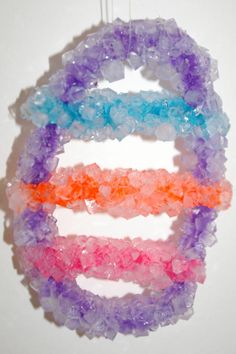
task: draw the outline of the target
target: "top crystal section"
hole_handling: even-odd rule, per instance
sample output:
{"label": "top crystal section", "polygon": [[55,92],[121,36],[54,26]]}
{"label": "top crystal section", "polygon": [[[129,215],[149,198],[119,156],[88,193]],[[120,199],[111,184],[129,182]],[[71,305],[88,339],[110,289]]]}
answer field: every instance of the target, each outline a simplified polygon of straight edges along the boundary
{"label": "top crystal section", "polygon": [[107,24],[95,33],[90,35],[73,50],[64,54],[62,59],[63,63],[63,68],[53,75],[49,80],[48,87],[51,94],[66,103],[76,102],[86,95],[86,90],[97,87],[99,80],[105,79],[111,82],[124,78],[124,65],[128,65],[135,69],[143,66],[151,73],[151,77],[161,82],[165,81],[165,85],[172,92],[184,98],[185,102],[193,107],[200,107],[204,114],[211,112],[216,112],[220,110],[221,103],[213,88],[212,82],[217,78],[217,68],[215,63],[204,48],[198,46],[196,42],[184,31],[178,28],[175,20],[164,20],[159,18],[154,20],[136,20],[126,23],[118,19],[111,24]]}

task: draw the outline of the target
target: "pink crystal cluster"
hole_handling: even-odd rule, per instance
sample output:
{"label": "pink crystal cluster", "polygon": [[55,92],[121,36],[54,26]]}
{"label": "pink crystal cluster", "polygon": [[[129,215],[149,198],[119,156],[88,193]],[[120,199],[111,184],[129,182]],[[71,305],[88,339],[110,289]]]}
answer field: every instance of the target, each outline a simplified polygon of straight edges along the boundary
{"label": "pink crystal cluster", "polygon": [[[101,336],[113,339],[117,333],[143,335],[159,327],[175,323],[180,319],[187,319],[191,316],[197,282],[204,282],[206,247],[215,243],[215,221],[218,210],[229,206],[231,195],[230,185],[224,178],[225,149],[227,145],[226,135],[229,128],[228,117],[223,113],[221,102],[213,87],[213,82],[217,77],[217,67],[205,49],[200,46],[171,20],[151,20],[138,20],[126,23],[118,19],[87,38],[74,49],[63,56],[63,68],[50,78],[48,85],[38,88],[22,107],[23,118],[29,119],[39,127],[32,132],[18,161],[16,177],[8,186],[9,204],[14,213],[14,238],[22,268],[32,288],[38,293],[40,302],[44,310],[52,313],[57,323],[79,331],[90,337]],[[181,161],[187,172],[171,174],[164,170],[137,171],[129,169],[101,170],[96,164],[56,170],[58,159],[57,155],[63,152],[63,146],[72,136],[86,140],[94,139],[102,141],[108,138],[122,139],[132,133],[157,137],[165,141],[181,137],[185,149]],[[121,240],[106,237],[76,236],[59,237],[55,218],[53,214],[56,204],[88,212],[105,211],[115,216],[130,217],[166,212],[170,215],[180,214],[178,233],[165,241],[156,241],[126,238]],[[111,82],[123,78],[125,63],[136,69],[143,66],[156,78],[167,83],[172,94],[147,92],[135,95],[119,95],[109,90],[93,91],[101,78]],[[105,298],[80,288],[76,281],[77,274],[96,278],[131,281],[144,287],[143,294],[130,294],[123,297]]]}
{"label": "pink crystal cluster", "polygon": [[205,278],[204,263],[201,259],[189,259],[183,256],[176,248],[176,243],[172,240],[165,242],[148,240],[144,241],[140,238],[132,239],[126,238],[121,240],[117,239],[101,237],[101,238],[81,236],[70,236],[66,237],[57,237],[50,246],[45,247],[35,246],[24,247],[20,250],[22,259],[24,260],[24,269],[37,268],[43,276],[47,278],[51,277],[57,281],[62,281],[66,279],[74,280],[79,274],[83,274],[89,277],[94,277],[103,279],[131,281],[139,284],[143,287],[157,290],[162,290],[168,287],[175,281],[190,281],[203,282]]}

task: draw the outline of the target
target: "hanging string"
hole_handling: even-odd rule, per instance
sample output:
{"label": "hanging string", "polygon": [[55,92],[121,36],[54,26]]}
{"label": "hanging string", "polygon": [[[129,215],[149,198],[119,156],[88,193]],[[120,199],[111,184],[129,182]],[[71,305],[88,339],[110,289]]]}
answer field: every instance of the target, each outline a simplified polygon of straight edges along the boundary
{"label": "hanging string", "polygon": [[101,23],[104,23],[103,8],[103,0],[100,0],[100,9]]}
{"label": "hanging string", "polygon": [[129,0],[129,20],[131,23],[131,13],[132,15],[131,6],[131,0]]}
{"label": "hanging string", "polygon": [[[100,10],[101,22],[104,23],[110,23],[114,21],[114,0],[100,0]],[[130,0],[126,3],[128,3],[128,13],[130,26],[131,28],[132,20],[132,9],[131,0]]]}
{"label": "hanging string", "polygon": [[114,5],[113,0],[111,0],[111,22],[115,21],[114,20]]}
{"label": "hanging string", "polygon": [[100,0],[100,10],[101,22],[104,23],[109,23],[113,22],[114,18],[114,11],[113,0]]}
{"label": "hanging string", "polygon": [[109,11],[108,6],[109,8],[108,4],[108,0],[105,1],[106,15],[106,23],[109,23]]}

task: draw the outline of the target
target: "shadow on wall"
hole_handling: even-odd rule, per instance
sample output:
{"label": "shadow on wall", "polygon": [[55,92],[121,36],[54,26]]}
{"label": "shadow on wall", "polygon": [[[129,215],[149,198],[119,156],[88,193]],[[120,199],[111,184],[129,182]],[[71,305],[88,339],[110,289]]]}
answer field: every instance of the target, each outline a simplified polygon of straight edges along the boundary
{"label": "shadow on wall", "polygon": [[[21,91],[15,102],[8,107],[10,115],[14,118],[16,122],[20,127],[20,134],[14,141],[10,155],[7,161],[6,172],[6,177],[0,180],[0,208],[5,213],[4,222],[4,240],[7,244],[12,246],[13,255],[12,258],[13,265],[18,274],[22,274],[19,262],[17,256],[17,250],[13,243],[12,213],[8,206],[8,203],[6,195],[6,189],[7,183],[13,179],[15,174],[19,154],[23,149],[25,142],[33,127],[32,123],[21,119],[20,108],[30,94],[32,94],[34,87],[29,87]],[[49,70],[42,75],[36,82],[36,86],[40,86],[47,83],[51,75],[53,75],[62,66],[61,59],[62,55],[66,52],[73,49],[90,34],[91,34],[99,30],[104,24],[101,23],[86,30],[79,36],[74,37],[71,43],[70,43],[58,53],[49,58]],[[36,293],[28,286],[31,298],[32,305],[37,309],[40,305]],[[180,216],[176,222],[171,226],[174,234],[170,237],[178,237],[178,233],[179,227],[182,221]],[[178,154],[174,159],[175,165],[179,167],[180,172],[182,170],[181,159]],[[184,153],[183,146],[180,140],[175,143],[176,148],[181,154]],[[47,313],[44,315],[47,320],[56,324],[51,314]],[[167,90],[171,88],[166,86],[166,82],[159,82],[160,86]],[[27,285],[27,281],[25,279],[21,282],[25,285]],[[145,70],[141,73],[145,76]]]}
{"label": "shadow on wall", "polygon": [[[10,114],[15,120],[20,127],[20,134],[14,141],[11,152],[7,161],[6,172],[6,176],[0,180],[0,208],[4,213],[4,234],[3,236],[4,240],[7,244],[12,246],[13,253],[12,258],[13,265],[18,274],[22,274],[19,262],[18,261],[16,248],[13,243],[13,236],[12,213],[9,208],[6,193],[6,187],[8,182],[14,178],[19,154],[23,149],[25,142],[33,127],[32,123],[20,118],[20,108],[27,98],[33,91],[35,87],[30,87],[22,90],[14,102],[8,108]],[[53,55],[49,59],[49,70],[44,73],[36,82],[36,86],[40,86],[46,84],[51,76],[59,69],[62,67],[61,57],[64,53],[73,49],[90,34],[91,34],[99,30],[104,24],[100,23],[84,31],[81,35],[77,36],[59,52]],[[40,306],[36,293],[28,286],[32,305],[36,308]],[[47,313],[45,316],[47,320],[55,323],[51,315]],[[25,279],[21,282],[25,285],[27,285]]]}

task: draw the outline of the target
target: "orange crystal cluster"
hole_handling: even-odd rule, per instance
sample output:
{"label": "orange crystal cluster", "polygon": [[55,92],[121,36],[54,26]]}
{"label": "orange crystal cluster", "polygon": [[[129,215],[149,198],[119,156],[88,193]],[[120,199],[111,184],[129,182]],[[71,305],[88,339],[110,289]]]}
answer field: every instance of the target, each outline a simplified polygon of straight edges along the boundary
{"label": "orange crystal cluster", "polygon": [[229,206],[231,195],[231,188],[230,183],[223,179],[219,182],[209,185],[200,183],[190,172],[180,173],[169,173],[164,169],[139,171],[132,169],[118,169],[112,170],[106,169],[102,169],[96,164],[92,164],[87,166],[81,165],[71,168],[62,168],[55,172],[48,181],[37,184],[21,185],[21,189],[25,190],[32,200],[41,203],[46,203],[55,204],[76,210],[82,210],[87,209],[90,213],[101,212],[106,212],[113,216],[129,218],[139,215],[146,216],[150,214],[156,215],[165,212],[170,216],[178,215],[183,209],[190,208],[197,206],[204,206],[210,208],[217,208],[221,210]]}

